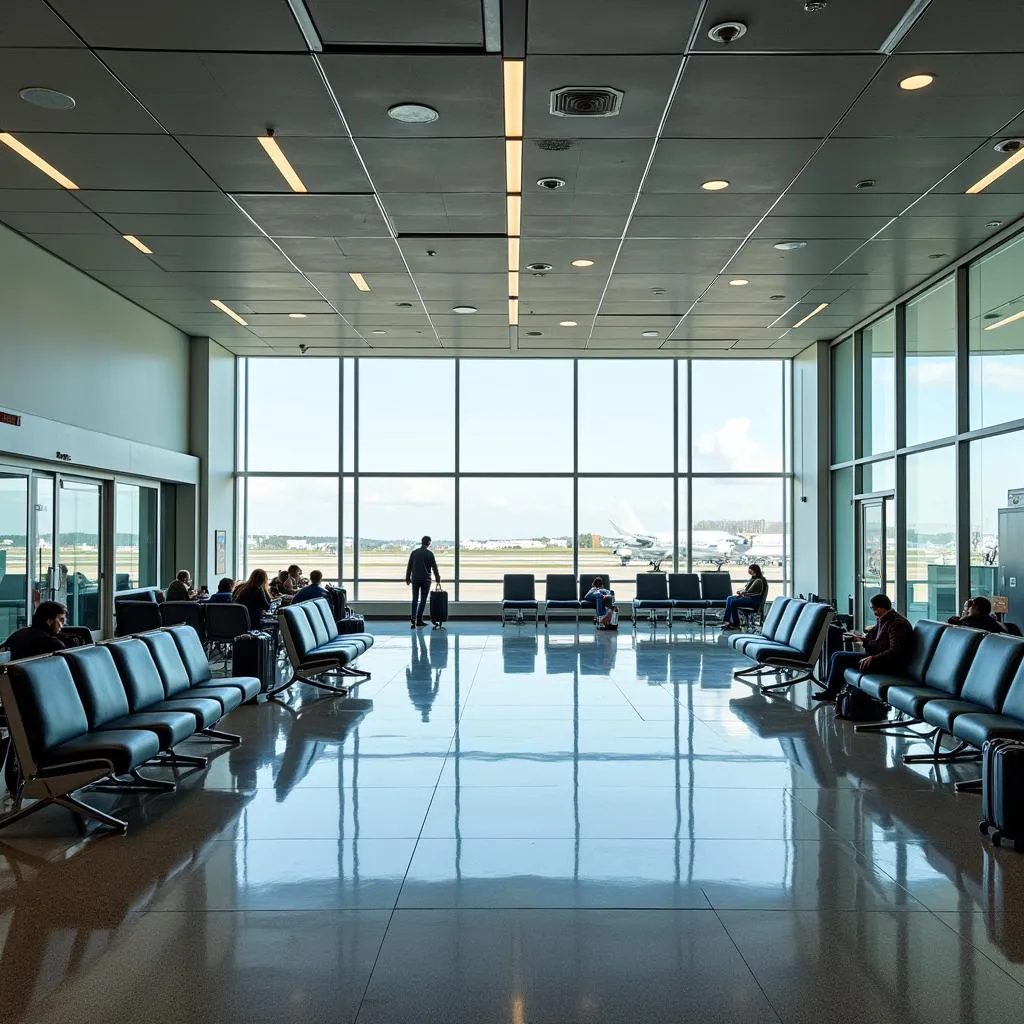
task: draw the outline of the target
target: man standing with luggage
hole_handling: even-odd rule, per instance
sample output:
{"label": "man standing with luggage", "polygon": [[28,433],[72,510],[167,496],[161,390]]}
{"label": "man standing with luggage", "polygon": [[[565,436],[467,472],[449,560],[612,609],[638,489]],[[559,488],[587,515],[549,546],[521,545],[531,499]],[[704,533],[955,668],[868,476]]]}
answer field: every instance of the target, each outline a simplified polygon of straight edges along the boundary
{"label": "man standing with luggage", "polygon": [[421,545],[410,553],[406,574],[406,585],[412,585],[411,618],[411,630],[425,626],[423,615],[430,591],[431,573],[439,586],[441,581],[437,564],[434,555],[429,549],[432,539],[428,536],[424,536],[421,541]]}

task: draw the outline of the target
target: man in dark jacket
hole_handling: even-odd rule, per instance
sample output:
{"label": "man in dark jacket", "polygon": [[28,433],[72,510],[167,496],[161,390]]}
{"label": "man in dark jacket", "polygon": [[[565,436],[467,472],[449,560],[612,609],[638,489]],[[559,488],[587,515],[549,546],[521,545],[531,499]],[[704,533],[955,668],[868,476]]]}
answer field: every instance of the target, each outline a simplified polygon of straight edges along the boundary
{"label": "man in dark jacket", "polygon": [[992,616],[992,606],[988,598],[980,596],[968,599],[965,603],[962,616],[952,616],[947,620],[949,624],[972,628],[988,632],[1002,633],[1006,631],[1003,625]]}
{"label": "man in dark jacket", "polygon": [[441,581],[436,559],[430,549],[431,537],[423,536],[420,547],[411,552],[408,560],[405,583],[412,586],[411,621],[411,630],[425,626],[423,614],[429,596],[431,577],[431,572],[439,586]]}
{"label": "man in dark jacket", "polygon": [[30,626],[20,629],[9,636],[2,646],[10,652],[12,660],[50,654],[71,647],[80,646],[84,639],[69,633],[61,633],[67,618],[67,608],[59,602],[48,601],[40,603],[35,612]]}
{"label": "man in dark jacket", "polygon": [[876,618],[876,625],[867,630],[862,640],[866,654],[855,652],[836,652],[832,657],[825,691],[812,695],[812,700],[831,701],[836,699],[844,684],[844,673],[847,668],[855,666],[862,671],[875,671],[898,672],[910,658],[913,640],[913,628],[909,621],[893,609],[891,600],[885,595],[875,595],[869,603]]}

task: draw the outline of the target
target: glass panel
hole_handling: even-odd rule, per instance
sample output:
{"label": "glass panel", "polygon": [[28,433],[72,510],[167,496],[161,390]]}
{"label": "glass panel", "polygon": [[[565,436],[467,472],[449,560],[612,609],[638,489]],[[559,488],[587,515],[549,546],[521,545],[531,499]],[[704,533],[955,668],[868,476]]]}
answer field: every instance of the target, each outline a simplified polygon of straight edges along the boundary
{"label": "glass panel", "polygon": [[956,376],[955,353],[956,309],[954,279],[950,278],[906,306],[906,445],[912,445],[953,434],[956,430]]}
{"label": "glass panel", "polygon": [[247,417],[246,384],[248,360],[244,357],[238,357],[235,364],[236,374],[236,438],[236,468],[243,471],[246,467],[245,458],[245,448]]}
{"label": "glass panel", "polygon": [[58,599],[68,606],[67,624],[95,630],[100,629],[100,573],[102,564],[101,545],[101,489],[98,483],[62,479],[59,490],[57,557],[59,561]]}
{"label": "glass panel", "polygon": [[832,415],[833,450],[832,454],[833,462],[848,461],[854,457],[853,438],[854,423],[853,412],[854,404],[853,383],[854,344],[852,337],[832,349],[833,410]]}
{"label": "glass panel", "polygon": [[748,578],[746,567],[752,551],[764,567],[764,573],[770,584],[769,591],[772,598],[784,592],[784,583],[789,579],[789,545],[784,543],[784,499],[786,482],[783,478],[771,479],[728,478],[720,479],[694,478],[692,485],[693,518],[692,543],[692,572],[713,571],[720,567],[729,573],[738,586],[745,584]]}
{"label": "glass panel", "polygon": [[292,564],[299,564],[305,575],[317,567],[328,577],[336,575],[338,532],[338,478],[256,478],[248,479],[248,515],[247,568],[249,573],[260,567],[272,575]]}
{"label": "glass panel", "polygon": [[861,467],[862,481],[860,493],[872,493],[895,489],[895,460],[889,459],[874,463],[866,464]]}
{"label": "glass panel", "polygon": [[[302,357],[249,359],[248,442],[249,471],[330,472],[338,470],[338,359]],[[295,420],[311,428],[303,431],[301,443],[296,443]]]}
{"label": "glass panel", "polygon": [[971,529],[970,535],[971,595],[1004,597],[1008,602],[1006,618],[1019,625],[1024,624],[1024,533],[1024,500],[1012,492],[1024,489],[1024,471],[1020,463],[1024,432],[1019,431],[973,442],[970,446],[970,483]]}
{"label": "glass panel", "polygon": [[26,624],[28,595],[27,572],[28,495],[28,477],[0,474],[0,642]]}
{"label": "glass panel", "polygon": [[579,470],[583,472],[672,472],[674,468],[673,449],[674,428],[672,362],[667,360],[599,360],[585,359],[578,362],[579,384]]}
{"label": "glass panel", "polygon": [[578,485],[580,550],[579,571],[614,574],[618,599],[631,599],[635,592],[635,576],[652,568],[665,572],[673,571],[675,541],[673,499],[673,478],[581,478]]}
{"label": "glass panel", "polygon": [[158,491],[154,488],[116,483],[115,524],[115,590],[120,591],[140,587],[157,586],[157,513]]}
{"label": "glass panel", "polygon": [[858,608],[859,621],[863,624],[867,624],[870,611],[870,601],[873,596],[885,592],[885,559],[886,553],[884,539],[883,510],[882,501],[871,501],[860,504],[860,550],[859,554],[860,568],[860,598]]}
{"label": "glass panel", "polygon": [[355,547],[354,542],[355,531],[354,506],[355,481],[353,477],[344,477],[341,482],[342,490],[342,515],[344,539],[340,554],[341,558],[341,574],[344,584],[349,587],[349,597],[354,599],[354,581],[355,577],[354,558]]}
{"label": "glass panel", "polygon": [[573,566],[573,484],[571,478],[465,478],[460,481],[460,578],[466,580],[495,581],[488,589],[474,594],[473,599],[499,600],[501,595],[501,578],[506,573],[534,573],[538,579],[538,589],[543,592],[543,577],[548,573],[572,572]]}
{"label": "glass panel", "polygon": [[973,263],[969,271],[969,346],[970,424],[972,429],[996,424],[1021,417],[1024,406],[1024,314],[1024,237],[1019,237]]}
{"label": "glass panel", "polygon": [[854,469],[846,468],[833,473],[832,513],[833,517],[833,567],[835,596],[840,613],[853,615],[854,610],[855,567],[854,562],[855,545],[853,496],[854,492]]}
{"label": "glass panel", "polygon": [[950,446],[908,456],[906,463],[906,572],[907,590],[906,615],[913,621],[923,618],[937,619],[941,621],[956,613],[956,564],[955,521],[956,473],[954,448]]}
{"label": "glass panel", "polygon": [[681,359],[678,363],[678,421],[677,425],[678,441],[678,471],[684,473],[688,471],[689,463],[689,429],[688,394],[689,362]]}
{"label": "glass panel", "polygon": [[[784,469],[783,396],[783,363],[772,360],[694,360],[691,365],[692,380],[693,470],[719,473],[780,472]],[[638,448],[642,437],[636,436],[632,441]]]}
{"label": "glass panel", "polygon": [[346,472],[354,472],[355,468],[355,385],[356,370],[355,359],[347,358],[343,362],[343,464],[342,469]]}
{"label": "glass panel", "polygon": [[895,317],[891,314],[863,331],[861,366],[862,378],[862,417],[861,428],[862,454],[867,455],[891,451],[895,446]]}
{"label": "glass panel", "polygon": [[405,571],[410,550],[419,545],[422,535],[429,535],[442,580],[450,582],[454,576],[454,478],[396,478],[362,477],[359,486],[359,599],[395,600],[409,598],[409,589],[405,584]]}
{"label": "glass panel", "polygon": [[450,359],[385,359],[361,359],[359,366],[359,472],[382,471],[453,472],[455,467],[454,417],[455,361]]}
{"label": "glass panel", "polygon": [[502,360],[462,359],[460,365],[460,472],[570,472],[573,467],[573,363],[568,360]]}

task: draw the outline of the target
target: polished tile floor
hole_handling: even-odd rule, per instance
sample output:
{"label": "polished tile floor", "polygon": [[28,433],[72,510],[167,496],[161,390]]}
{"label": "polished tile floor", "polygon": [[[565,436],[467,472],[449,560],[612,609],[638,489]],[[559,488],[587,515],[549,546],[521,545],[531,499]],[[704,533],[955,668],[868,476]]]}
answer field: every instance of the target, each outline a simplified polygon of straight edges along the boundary
{"label": "polished tile floor", "polygon": [[131,819],[128,837],[79,832],[66,812],[53,808],[0,834],[0,1020],[4,1022],[402,1022],[573,1024],[588,1022],[1018,1022],[1024,1002],[1024,855],[993,848],[978,834],[979,798],[954,793],[953,782],[978,770],[902,766],[907,739],[856,734],[827,707],[807,710],[807,689],[771,701],[730,677],[741,661],[728,648],[685,632],[633,634],[454,623],[447,632],[416,633],[384,623],[363,665],[374,673],[355,699],[319,698],[312,690],[234,713],[228,723],[246,738],[242,747],[217,750],[207,770],[181,774],[178,793],[134,798],[94,797]]}

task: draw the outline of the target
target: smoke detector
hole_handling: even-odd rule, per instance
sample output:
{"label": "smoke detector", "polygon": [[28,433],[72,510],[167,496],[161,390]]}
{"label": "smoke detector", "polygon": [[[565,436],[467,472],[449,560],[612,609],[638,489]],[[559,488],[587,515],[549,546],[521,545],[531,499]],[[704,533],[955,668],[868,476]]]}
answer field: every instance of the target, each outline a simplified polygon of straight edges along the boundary
{"label": "smoke detector", "polygon": [[1011,154],[1020,150],[1024,145],[1024,140],[1017,138],[1012,138],[1001,141],[993,147],[996,151],[1007,154]]}
{"label": "smoke detector", "polygon": [[804,12],[811,14],[818,13],[827,8],[828,4],[827,0],[804,0],[803,6]]}
{"label": "smoke detector", "polygon": [[550,95],[550,115],[562,117],[612,117],[619,115],[624,92],[616,88],[595,86],[587,87],[576,86],[554,89]]}
{"label": "smoke detector", "polygon": [[527,269],[532,272],[536,272],[540,273],[549,271],[553,269],[551,264],[540,262],[528,264]]}
{"label": "smoke detector", "polygon": [[557,177],[543,177],[538,179],[536,183],[538,187],[548,191],[553,191],[563,188],[566,184],[565,180]]}
{"label": "smoke detector", "polygon": [[723,45],[727,45],[747,34],[747,27],[744,23],[737,21],[727,21],[713,26],[708,32],[708,37],[713,41]]}

